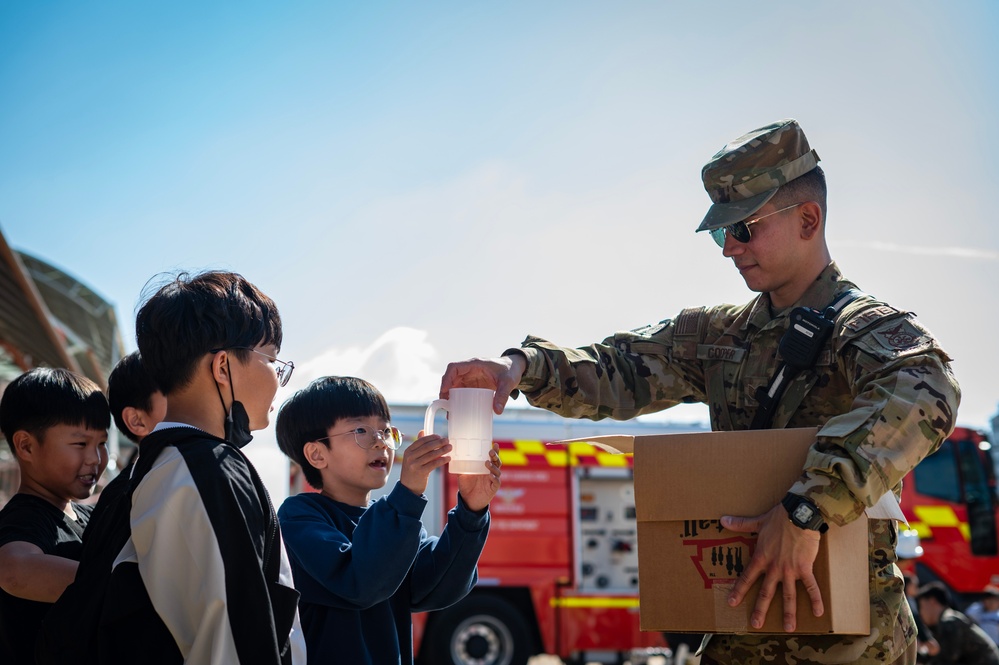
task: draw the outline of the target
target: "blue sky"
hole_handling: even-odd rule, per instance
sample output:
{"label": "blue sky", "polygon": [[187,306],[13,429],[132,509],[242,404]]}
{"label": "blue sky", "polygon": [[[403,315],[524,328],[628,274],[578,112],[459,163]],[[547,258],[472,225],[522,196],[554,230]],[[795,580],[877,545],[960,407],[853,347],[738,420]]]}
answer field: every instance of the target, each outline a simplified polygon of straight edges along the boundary
{"label": "blue sky", "polygon": [[918,315],[950,352],[965,392],[959,421],[983,427],[999,405],[993,332],[999,328],[999,230],[991,204],[999,177],[999,79],[996,75],[999,4],[985,1],[948,3],[892,0],[877,3],[719,2],[374,3],[12,2],[0,3],[0,225],[11,245],[61,266],[116,304],[128,346],[135,347],[129,323],[146,280],[161,271],[222,267],[240,271],[277,300],[285,322],[284,356],[301,366],[295,382],[332,372],[370,377],[394,401],[430,401],[447,361],[498,353],[532,332],[571,347],[675,315],[686,306],[750,299],[740,276],[707,237],[693,233],[709,202],[698,180],[701,165],[728,140],[778,118],[797,117],[821,157],[831,185],[828,239],[834,258],[863,289]]}

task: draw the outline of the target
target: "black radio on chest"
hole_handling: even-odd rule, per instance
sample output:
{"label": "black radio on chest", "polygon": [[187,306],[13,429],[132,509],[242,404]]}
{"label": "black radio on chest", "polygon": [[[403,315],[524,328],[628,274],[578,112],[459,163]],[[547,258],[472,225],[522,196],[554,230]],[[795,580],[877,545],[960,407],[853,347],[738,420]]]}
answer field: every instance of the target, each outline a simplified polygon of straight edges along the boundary
{"label": "black radio on chest", "polygon": [[781,339],[779,346],[779,351],[785,363],[791,367],[798,370],[813,367],[832,332],[834,325],[834,321],[826,317],[821,313],[808,307],[797,307],[790,314],[789,327]]}

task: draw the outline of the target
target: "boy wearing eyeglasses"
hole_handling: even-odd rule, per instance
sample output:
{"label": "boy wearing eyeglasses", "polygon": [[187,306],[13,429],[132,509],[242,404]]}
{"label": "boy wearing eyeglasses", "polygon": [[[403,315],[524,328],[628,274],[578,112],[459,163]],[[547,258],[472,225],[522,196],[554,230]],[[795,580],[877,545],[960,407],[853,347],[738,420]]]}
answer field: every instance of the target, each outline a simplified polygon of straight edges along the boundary
{"label": "boy wearing eyeglasses", "polygon": [[391,424],[386,399],[368,382],[352,377],[325,377],[315,381],[285,402],[277,415],[276,432],[280,449],[302,467],[305,478],[319,493],[306,492],[287,499],[278,512],[297,587],[301,594],[300,609],[310,664],[409,663],[413,662],[411,613],[444,608],[464,598],[477,581],[477,561],[485,542],[489,523],[488,505],[500,486],[500,462],[495,445],[481,475],[460,475],[458,499],[439,538],[428,536],[421,523],[429,474],[448,463],[451,445],[438,435],[422,436],[406,449],[399,481],[390,493],[371,503],[370,492],[385,486],[403,436]]}
{"label": "boy wearing eyeglasses", "polygon": [[[117,663],[208,663],[304,665],[304,640],[297,615],[297,598],[274,510],[256,470],[240,449],[250,441],[250,432],[267,427],[272,402],[280,383],[289,379],[291,366],[276,360],[282,340],[281,318],[273,301],[239,274],[211,270],[197,275],[182,274],[164,285],[141,306],[136,319],[136,336],[142,363],[168,402],[163,420],[144,438],[127,485],[90,523],[76,580],[46,619],[48,639],[39,641],[39,663],[67,662],[74,652],[85,662]],[[72,632],[72,644],[65,644],[65,626],[82,620],[84,629]],[[95,609],[90,598],[103,598]]]}

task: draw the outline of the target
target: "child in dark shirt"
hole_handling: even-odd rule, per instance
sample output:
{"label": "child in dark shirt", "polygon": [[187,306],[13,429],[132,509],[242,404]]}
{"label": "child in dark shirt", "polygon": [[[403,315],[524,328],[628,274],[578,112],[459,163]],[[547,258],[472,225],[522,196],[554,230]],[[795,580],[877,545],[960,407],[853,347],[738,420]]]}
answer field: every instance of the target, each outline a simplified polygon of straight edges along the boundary
{"label": "child in dark shirt", "polygon": [[21,477],[18,491],[0,512],[0,663],[33,663],[34,638],[41,621],[50,606],[74,579],[84,532],[92,507],[74,502],[90,497],[108,462],[107,439],[110,417],[107,401],[99,387],[90,380],[63,369],[36,368],[18,377],[7,387],[0,402],[0,428],[16,458]]}
{"label": "child in dark shirt", "polygon": [[488,532],[488,505],[500,486],[500,461],[495,447],[481,475],[464,475],[459,478],[459,496],[440,537],[429,537],[419,520],[428,500],[424,496],[430,472],[449,462],[450,443],[436,435],[420,437],[406,450],[399,481],[388,495],[370,503],[370,492],[385,486],[402,436],[390,423],[390,411],[382,395],[366,381],[348,377],[326,377],[315,381],[288,400],[278,413],[276,429],[279,447],[303,469],[304,477],[320,493],[304,493],[287,499],[278,512],[297,588],[301,592],[300,611],[310,664],[413,663],[411,612],[444,608],[465,597],[477,581],[476,564]]}
{"label": "child in dark shirt", "polygon": [[[108,400],[112,418],[119,432],[137,446],[166,416],[167,400],[145,368],[137,350],[121,358],[108,377]],[[95,515],[114,497],[124,491],[138,447],[117,475],[102,491]]]}
{"label": "child in dark shirt", "polygon": [[152,432],[156,425],[164,419],[167,411],[167,400],[143,365],[139,351],[134,351],[121,359],[114,368],[108,378],[108,400],[113,420],[118,430],[134,444],[139,444],[144,437]]}

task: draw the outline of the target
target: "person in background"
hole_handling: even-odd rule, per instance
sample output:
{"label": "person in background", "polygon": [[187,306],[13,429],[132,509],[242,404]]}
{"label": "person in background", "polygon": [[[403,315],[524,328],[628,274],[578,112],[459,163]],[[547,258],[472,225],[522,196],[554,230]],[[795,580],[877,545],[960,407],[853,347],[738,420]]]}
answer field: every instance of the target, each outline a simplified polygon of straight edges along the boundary
{"label": "person in background", "polygon": [[118,430],[133,443],[137,445],[164,419],[167,409],[166,398],[157,386],[143,364],[139,352],[135,351],[121,358],[108,377],[108,400],[113,420]]}
{"label": "person in background", "polygon": [[917,646],[918,654],[925,656],[933,656],[939,653],[939,645],[924,623],[919,612],[915,597],[919,589],[919,580],[915,572],[903,572],[906,599],[912,612],[917,632]]}
{"label": "person in background", "polygon": [[995,643],[999,644],[999,587],[989,586],[984,590],[982,598],[968,606],[965,610],[965,614],[983,629]]}
{"label": "person in background", "polygon": [[93,507],[77,503],[91,496],[108,462],[107,439],[111,419],[106,398],[97,385],[90,380],[64,369],[36,368],[19,376],[7,387],[0,402],[0,427],[21,471],[18,491],[0,511],[0,663],[16,665],[33,663],[35,637],[43,617],[75,577],[84,533]]}
{"label": "person in background", "polygon": [[940,648],[938,653],[927,661],[931,665],[955,664],[966,665],[999,665],[999,649],[984,631],[965,615],[953,608],[949,592],[940,582],[932,582],[921,587],[916,596],[920,616],[933,633]]}
{"label": "person in background", "polygon": [[146,371],[138,351],[125,355],[116,365],[108,377],[108,400],[112,418],[119,432],[137,446],[114,479],[101,492],[94,513],[98,517],[103,509],[101,502],[107,505],[110,500],[125,490],[133,462],[139,451],[139,444],[166,416],[166,398]]}

